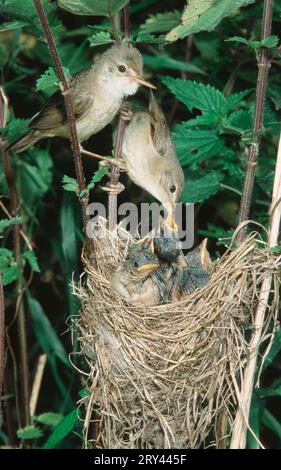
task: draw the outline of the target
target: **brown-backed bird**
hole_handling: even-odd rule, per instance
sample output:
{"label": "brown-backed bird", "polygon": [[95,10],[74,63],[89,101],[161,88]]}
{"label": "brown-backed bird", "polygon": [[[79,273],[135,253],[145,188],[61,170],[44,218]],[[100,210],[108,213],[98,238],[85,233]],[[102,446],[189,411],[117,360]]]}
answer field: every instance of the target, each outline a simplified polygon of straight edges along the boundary
{"label": "brown-backed bird", "polygon": [[[81,72],[71,79],[69,84],[72,103],[75,116],[79,142],[82,142],[98,132],[111,122],[120,108],[123,98],[135,94],[140,84],[153,88],[151,84],[143,80],[143,61],[140,52],[135,48],[124,45],[114,45],[101,55],[99,59],[88,69]],[[9,150],[21,152],[27,149],[43,138],[56,136],[70,138],[69,129],[62,91],[56,91],[39,112],[31,120],[28,133],[10,146]]]}

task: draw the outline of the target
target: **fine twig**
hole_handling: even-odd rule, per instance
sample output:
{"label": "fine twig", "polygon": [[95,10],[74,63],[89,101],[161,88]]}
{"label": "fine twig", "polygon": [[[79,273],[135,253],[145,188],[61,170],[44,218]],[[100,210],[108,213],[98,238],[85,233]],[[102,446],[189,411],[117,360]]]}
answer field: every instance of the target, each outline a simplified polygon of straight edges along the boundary
{"label": "fine twig", "polygon": [[[246,444],[247,431],[248,427],[248,422],[251,400],[255,377],[257,360],[259,352],[259,348],[262,336],[265,316],[268,304],[272,279],[272,273],[268,273],[265,277],[261,287],[258,306],[254,322],[254,331],[249,346],[249,352],[247,364],[245,369],[244,376],[240,398],[240,405],[236,415],[232,434],[231,449],[238,449],[245,448]],[[271,208],[271,219],[269,235],[269,247],[273,247],[277,245],[278,239],[281,215],[281,208],[280,204],[281,200],[281,132],[280,134],[279,145],[278,150],[274,184]]]}
{"label": "fine twig", "polygon": [[37,368],[32,388],[31,396],[30,401],[30,415],[34,417],[35,413],[39,396],[40,391],[45,367],[46,366],[47,356],[46,354],[42,354],[39,356]]}
{"label": "fine twig", "polygon": [[46,38],[46,39],[51,56],[59,79],[61,83],[67,117],[70,133],[72,149],[79,192],[80,195],[83,190],[84,196],[79,198],[81,206],[84,230],[86,234],[86,226],[89,220],[89,216],[87,215],[88,197],[86,190],[86,186],[84,173],[80,150],[79,141],[77,135],[76,122],[71,99],[69,86],[64,73],[61,62],[49,25],[41,0],[33,0]]}
{"label": "fine twig", "polygon": [[[24,426],[28,425],[30,420],[29,407],[29,380],[28,359],[27,350],[26,331],[25,312],[21,297],[22,283],[21,272],[17,284],[17,303],[18,313],[17,317],[19,342],[21,381],[20,392],[22,412],[21,425]],[[2,150],[3,167],[9,190],[11,203],[11,210],[12,216],[16,216],[19,211],[19,203],[16,189],[14,176],[9,157],[9,153],[5,150]],[[16,261],[20,264],[21,248],[21,243],[20,224],[15,224],[13,227],[14,255]],[[4,119],[5,113],[2,106],[2,98],[6,105],[6,109],[9,104],[3,89],[1,87],[0,112],[0,127],[2,127],[6,124]]]}
{"label": "fine twig", "polygon": [[[109,230],[112,231],[117,224],[117,194],[109,194],[108,199],[108,210]],[[114,158],[118,160],[121,156],[122,146],[126,124],[125,120],[123,118],[120,114],[119,118],[116,138],[115,145]],[[129,41],[130,35],[129,9],[129,3],[124,7],[123,12],[124,34],[126,39]],[[118,184],[120,173],[118,166],[114,166],[111,171],[110,185],[115,186]],[[130,45],[128,41],[128,48]]]}
{"label": "fine twig", "polygon": [[[268,48],[261,47],[258,57],[258,76],[257,81],[254,120],[252,134],[252,139],[247,148],[248,160],[240,207],[239,220],[239,224],[249,218],[256,169],[259,153],[259,147],[263,122],[265,103],[267,85],[269,69],[271,64],[270,56]],[[262,40],[271,34],[273,9],[274,0],[264,0],[263,17],[262,23],[261,40]],[[242,230],[239,235],[238,239],[238,243],[244,239],[246,231]]]}

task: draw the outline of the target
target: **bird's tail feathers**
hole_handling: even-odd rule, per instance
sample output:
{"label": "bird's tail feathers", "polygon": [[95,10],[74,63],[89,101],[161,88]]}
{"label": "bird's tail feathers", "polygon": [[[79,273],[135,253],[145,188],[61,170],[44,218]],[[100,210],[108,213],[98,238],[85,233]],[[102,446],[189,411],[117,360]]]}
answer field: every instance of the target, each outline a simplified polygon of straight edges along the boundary
{"label": "bird's tail feathers", "polygon": [[22,137],[15,142],[8,146],[7,149],[9,151],[14,151],[18,153],[22,152],[26,150],[32,146],[42,138],[42,137],[41,133],[36,130],[30,130],[27,134]]}

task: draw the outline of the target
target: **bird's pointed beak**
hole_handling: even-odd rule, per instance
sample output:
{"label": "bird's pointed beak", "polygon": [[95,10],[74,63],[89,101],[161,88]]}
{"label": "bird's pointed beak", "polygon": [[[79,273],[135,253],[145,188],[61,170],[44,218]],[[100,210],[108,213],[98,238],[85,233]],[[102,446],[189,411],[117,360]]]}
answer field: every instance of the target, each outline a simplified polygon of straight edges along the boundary
{"label": "bird's pointed beak", "polygon": [[169,214],[166,220],[167,225],[173,230],[177,232],[178,230],[178,225],[176,223],[173,215]]}
{"label": "bird's pointed beak", "polygon": [[148,273],[152,272],[159,267],[159,264],[157,263],[148,263],[143,265],[139,267],[138,267],[137,271],[140,273]]}
{"label": "bird's pointed beak", "polygon": [[156,87],[149,82],[148,82],[144,80],[140,77],[137,76],[133,76],[130,78],[140,84],[152,89],[156,89]]}

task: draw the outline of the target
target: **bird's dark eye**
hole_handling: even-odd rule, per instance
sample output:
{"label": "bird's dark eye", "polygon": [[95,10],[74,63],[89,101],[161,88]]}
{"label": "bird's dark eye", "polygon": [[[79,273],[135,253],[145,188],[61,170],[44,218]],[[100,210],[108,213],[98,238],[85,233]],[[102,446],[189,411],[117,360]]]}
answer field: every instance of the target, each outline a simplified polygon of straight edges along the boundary
{"label": "bird's dark eye", "polygon": [[118,67],[118,71],[122,73],[124,73],[126,71],[126,67],[123,65],[119,65]]}
{"label": "bird's dark eye", "polygon": [[176,190],[176,186],[175,185],[171,185],[169,189],[171,193],[174,193]]}
{"label": "bird's dark eye", "polygon": [[139,265],[139,264],[136,260],[134,263],[134,267],[136,267],[136,269]]}

